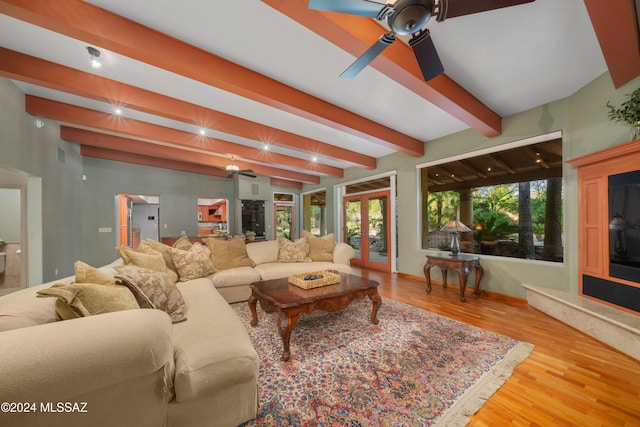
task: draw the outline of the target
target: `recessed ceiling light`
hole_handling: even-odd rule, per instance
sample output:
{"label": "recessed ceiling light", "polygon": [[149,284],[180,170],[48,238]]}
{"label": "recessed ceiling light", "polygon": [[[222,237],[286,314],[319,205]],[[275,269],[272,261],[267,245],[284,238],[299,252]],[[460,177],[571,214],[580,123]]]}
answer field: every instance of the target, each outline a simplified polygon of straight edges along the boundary
{"label": "recessed ceiling light", "polygon": [[203,128],[199,130],[199,134],[204,136],[206,133],[206,129]]}
{"label": "recessed ceiling light", "polygon": [[267,151],[269,150],[269,146],[268,144],[264,144],[263,146],[263,150]]}
{"label": "recessed ceiling light", "polygon": [[87,46],[87,50],[90,56],[90,61],[92,68],[100,68],[102,65],[99,59],[101,52],[97,49],[93,47],[89,46]]}
{"label": "recessed ceiling light", "polygon": [[114,114],[120,116],[124,113],[123,112],[121,108],[117,108],[114,110]]}
{"label": "recessed ceiling light", "polygon": [[317,162],[318,160],[318,159],[315,155],[312,159],[313,162]]}

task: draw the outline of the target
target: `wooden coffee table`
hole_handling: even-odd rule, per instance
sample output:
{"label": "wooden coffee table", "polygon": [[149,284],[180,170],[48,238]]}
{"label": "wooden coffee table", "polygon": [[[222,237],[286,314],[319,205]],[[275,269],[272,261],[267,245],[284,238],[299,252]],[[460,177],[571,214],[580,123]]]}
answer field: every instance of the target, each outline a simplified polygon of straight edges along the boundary
{"label": "wooden coffee table", "polygon": [[310,313],[316,310],[334,312],[346,308],[354,299],[368,296],[372,302],[371,320],[372,324],[378,324],[377,313],[382,301],[377,289],[379,282],[344,273],[340,273],[342,283],[306,290],[288,283],[288,277],[258,282],[251,284],[252,293],[248,301],[252,316],[251,326],[256,326],[258,322],[256,307],[258,300],[263,310],[268,313],[277,312],[278,319],[277,324],[283,344],[283,352],[282,359],[287,362],[290,358],[290,341],[291,333],[301,313]]}

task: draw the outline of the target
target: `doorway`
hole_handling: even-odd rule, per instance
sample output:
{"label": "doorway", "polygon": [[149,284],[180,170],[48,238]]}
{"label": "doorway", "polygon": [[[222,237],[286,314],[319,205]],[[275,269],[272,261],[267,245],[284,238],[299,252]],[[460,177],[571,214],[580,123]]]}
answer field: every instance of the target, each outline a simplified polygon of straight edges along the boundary
{"label": "doorway", "polygon": [[295,216],[294,212],[295,206],[293,194],[279,193],[274,193],[274,238],[277,239],[281,236],[293,241],[295,230]]}
{"label": "doorway", "polygon": [[355,249],[355,255],[352,260],[352,264],[387,271],[391,271],[390,241],[391,237],[390,228],[390,199],[391,195],[389,190],[381,191],[343,197],[344,215],[343,221],[344,227],[343,233],[344,241]]}
{"label": "doorway", "polygon": [[0,294],[8,293],[16,290],[25,287],[25,282],[23,278],[23,266],[22,247],[23,243],[22,232],[22,191],[18,188],[0,188]]}
{"label": "doorway", "polygon": [[118,246],[128,246],[136,250],[141,241],[148,238],[159,241],[159,196],[149,195],[119,194],[116,197],[118,228]]}

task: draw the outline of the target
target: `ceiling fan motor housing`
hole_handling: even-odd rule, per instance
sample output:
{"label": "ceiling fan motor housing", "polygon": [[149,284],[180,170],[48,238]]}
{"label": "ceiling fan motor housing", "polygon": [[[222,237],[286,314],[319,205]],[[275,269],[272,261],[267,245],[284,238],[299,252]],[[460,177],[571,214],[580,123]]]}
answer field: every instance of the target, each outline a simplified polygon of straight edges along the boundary
{"label": "ceiling fan motor housing", "polygon": [[419,31],[425,26],[431,17],[434,5],[434,0],[399,0],[393,8],[397,11],[388,16],[387,21],[389,26],[394,33],[400,35],[410,35]]}

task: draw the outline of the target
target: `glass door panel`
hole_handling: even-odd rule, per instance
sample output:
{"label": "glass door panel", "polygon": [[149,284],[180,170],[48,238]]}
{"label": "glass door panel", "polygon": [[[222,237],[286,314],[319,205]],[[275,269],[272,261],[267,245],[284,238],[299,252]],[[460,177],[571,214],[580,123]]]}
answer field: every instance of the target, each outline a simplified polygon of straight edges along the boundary
{"label": "glass door panel", "polygon": [[389,261],[388,249],[387,245],[388,241],[388,222],[387,207],[388,199],[386,195],[381,196],[375,196],[368,199],[368,262],[377,264],[388,265]]}
{"label": "glass door panel", "polygon": [[281,236],[291,240],[294,232],[294,205],[291,203],[275,203],[275,210],[274,218],[275,224],[275,238],[277,239]]}
{"label": "glass door panel", "polygon": [[345,242],[354,248],[355,254],[353,261],[357,262],[362,260],[361,247],[361,239],[362,235],[361,228],[361,218],[362,204],[360,199],[345,199],[344,209],[345,221],[344,220],[345,228]]}
{"label": "glass door panel", "polygon": [[352,261],[354,265],[358,265],[390,271],[391,266],[388,246],[390,237],[389,226],[389,191],[360,195],[344,197],[345,235],[345,241],[353,247],[356,253]]}

